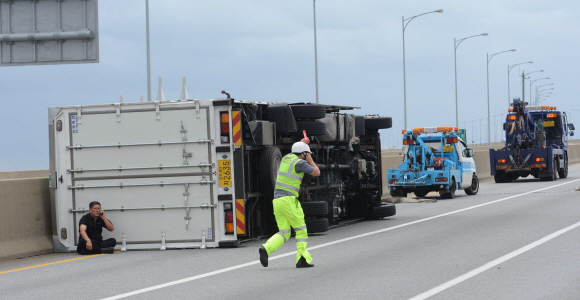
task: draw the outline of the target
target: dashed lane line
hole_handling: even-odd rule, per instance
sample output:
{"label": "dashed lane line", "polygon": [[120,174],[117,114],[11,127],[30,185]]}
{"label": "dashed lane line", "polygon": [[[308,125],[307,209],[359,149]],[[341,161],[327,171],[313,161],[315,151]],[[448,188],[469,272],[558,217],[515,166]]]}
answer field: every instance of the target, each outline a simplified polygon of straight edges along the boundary
{"label": "dashed lane line", "polygon": [[[531,194],[545,190],[580,181],[579,179],[563,183],[515,195],[469,207],[434,216],[406,223],[366,233],[307,248],[310,251],[349,241],[376,234],[385,232],[436,219],[455,214],[501,202],[511,199]],[[214,271],[161,284],[110,297],[102,299],[105,300],[113,300],[120,299],[160,289],[183,283],[189,282],[208,277],[251,266],[260,264],[259,260],[250,262]],[[269,258],[270,261],[297,254],[296,250],[288,253],[278,255]]]}

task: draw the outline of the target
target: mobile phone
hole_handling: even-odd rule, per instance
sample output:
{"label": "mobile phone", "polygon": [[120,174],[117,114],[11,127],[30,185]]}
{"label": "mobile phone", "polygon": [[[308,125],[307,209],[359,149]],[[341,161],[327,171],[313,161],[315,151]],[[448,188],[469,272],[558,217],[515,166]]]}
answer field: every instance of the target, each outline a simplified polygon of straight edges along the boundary
{"label": "mobile phone", "polygon": [[100,212],[100,216],[104,215],[103,214],[103,212]]}

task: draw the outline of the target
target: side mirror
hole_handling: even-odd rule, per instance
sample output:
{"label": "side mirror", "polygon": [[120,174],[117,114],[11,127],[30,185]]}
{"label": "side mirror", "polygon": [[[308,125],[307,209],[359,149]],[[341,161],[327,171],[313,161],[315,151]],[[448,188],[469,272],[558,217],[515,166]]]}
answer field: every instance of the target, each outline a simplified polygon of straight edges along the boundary
{"label": "side mirror", "polygon": [[570,124],[569,122],[568,127],[570,130],[575,130],[575,128],[573,124],[571,122]]}
{"label": "side mirror", "polygon": [[505,132],[506,128],[506,123],[503,123],[503,129]]}
{"label": "side mirror", "polygon": [[466,157],[473,157],[474,155],[474,150],[469,148],[463,150],[463,156]]}

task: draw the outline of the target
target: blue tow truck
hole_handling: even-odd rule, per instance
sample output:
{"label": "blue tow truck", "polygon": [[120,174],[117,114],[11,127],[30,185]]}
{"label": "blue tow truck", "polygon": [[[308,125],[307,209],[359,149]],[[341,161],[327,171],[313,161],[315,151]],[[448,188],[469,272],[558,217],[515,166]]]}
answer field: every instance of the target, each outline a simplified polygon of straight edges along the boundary
{"label": "blue tow truck", "polygon": [[424,197],[430,192],[439,192],[442,199],[453,199],[457,190],[464,190],[469,195],[476,195],[479,189],[479,181],[476,174],[476,167],[473,159],[474,151],[467,147],[466,143],[457,136],[457,128],[447,127],[422,127],[407,131],[403,130],[403,143],[407,148],[403,163],[399,164],[398,169],[389,169],[387,173],[390,193],[394,197],[406,197],[408,193],[412,192],[419,197]]}
{"label": "blue tow truck", "polygon": [[574,125],[568,122],[566,113],[558,111],[553,106],[529,106],[518,98],[514,99],[504,124],[506,135],[505,147],[498,149],[490,149],[490,171],[496,183],[504,183],[513,181],[521,177],[526,177],[530,175],[543,181],[555,181],[557,177],[564,178],[568,177],[568,136],[574,136]]}

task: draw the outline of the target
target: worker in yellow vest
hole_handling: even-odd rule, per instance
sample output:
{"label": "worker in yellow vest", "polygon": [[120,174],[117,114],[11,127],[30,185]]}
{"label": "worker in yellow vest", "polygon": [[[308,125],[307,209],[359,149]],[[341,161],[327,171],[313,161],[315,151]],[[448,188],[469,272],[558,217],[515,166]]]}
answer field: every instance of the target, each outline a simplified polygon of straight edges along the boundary
{"label": "worker in yellow vest", "polygon": [[314,162],[312,158],[309,146],[305,143],[306,139],[293,144],[291,152],[282,158],[275,187],[273,204],[274,212],[279,232],[271,237],[267,242],[260,247],[259,251],[261,264],[266,268],[268,265],[268,257],[285,243],[291,237],[291,226],[296,233],[296,244],[297,248],[296,265],[297,268],[313,267],[311,254],[306,249],[308,238],[304,215],[301,205],[297,198],[299,195],[300,184],[305,173],[315,176],[320,176],[320,170]]}

